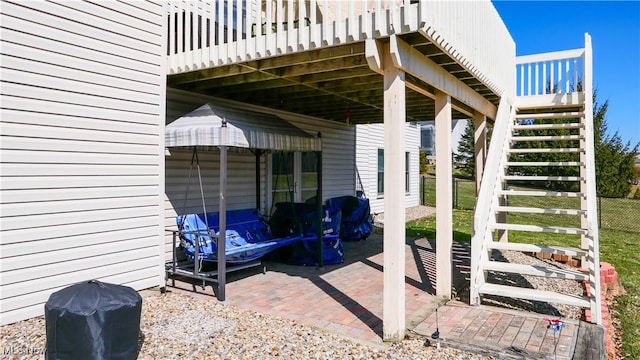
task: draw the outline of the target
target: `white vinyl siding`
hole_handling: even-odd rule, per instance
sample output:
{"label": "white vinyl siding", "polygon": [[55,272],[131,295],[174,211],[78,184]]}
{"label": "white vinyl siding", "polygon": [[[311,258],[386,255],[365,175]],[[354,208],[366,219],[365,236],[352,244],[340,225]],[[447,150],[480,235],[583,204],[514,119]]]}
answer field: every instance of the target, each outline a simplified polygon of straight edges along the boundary
{"label": "white vinyl siding", "polygon": [[[364,190],[365,196],[370,199],[371,213],[380,213],[384,211],[384,194],[378,192],[378,150],[383,149],[384,141],[384,124],[365,124],[356,126],[356,167]],[[409,188],[405,195],[405,206],[410,207],[419,205],[419,163],[420,129],[419,125],[411,123],[406,123],[405,128],[405,150],[408,154],[409,158]]]}
{"label": "white vinyl siding", "polygon": [[164,284],[164,273],[161,256],[163,235],[164,149],[165,75],[164,7],[162,3],[127,4],[113,1],[96,3],[76,1],[3,1],[1,9],[1,41],[0,202],[2,210],[0,216],[0,321],[3,325],[42,314],[46,302],[51,293],[78,282],[94,279],[130,286],[137,290]]}
{"label": "white vinyl siding", "polygon": [[[314,118],[260,107],[248,104],[241,104],[169,88],[167,92],[167,124],[211,100],[254,111],[268,112],[279,116],[294,125],[312,134],[322,133],[323,189],[323,199],[355,194],[355,128]],[[255,157],[250,151],[230,148],[228,161],[227,200],[227,208],[231,210],[236,209],[252,208],[256,207]],[[166,187],[165,218],[164,225],[169,229],[175,229],[175,216],[183,211],[192,149],[172,148],[167,150],[166,163]],[[201,167],[203,184],[205,191],[205,203],[208,212],[218,212],[219,152],[216,147],[198,150]],[[187,197],[186,212],[202,212],[202,205],[196,167],[194,167]],[[262,155],[260,168],[261,180],[261,210],[265,210],[268,202],[266,197],[271,195],[270,183],[267,179],[266,156]],[[166,240],[167,259],[170,259],[171,237],[168,233]]]}

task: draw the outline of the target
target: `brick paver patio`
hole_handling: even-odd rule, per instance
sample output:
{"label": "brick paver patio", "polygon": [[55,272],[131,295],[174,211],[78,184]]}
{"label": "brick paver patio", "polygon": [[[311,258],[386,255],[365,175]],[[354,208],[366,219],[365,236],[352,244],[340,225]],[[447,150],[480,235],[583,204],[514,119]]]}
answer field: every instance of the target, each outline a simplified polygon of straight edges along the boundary
{"label": "brick paver patio", "polygon": [[[259,267],[229,274],[226,291],[228,303],[242,308],[287,318],[362,341],[381,343],[382,331],[382,298],[383,294],[382,251],[382,235],[374,235],[363,241],[345,243],[345,260],[344,264],[326,266],[322,269],[284,264],[270,261],[266,262],[267,271],[264,275]],[[566,326],[559,334],[547,328],[548,322],[543,315],[486,306],[471,307],[464,303],[455,301],[437,307],[434,288],[435,282],[435,255],[432,242],[422,239],[407,239],[405,257],[406,264],[405,289],[407,327],[415,334],[431,335],[436,329],[436,308],[438,308],[438,325],[441,341],[452,346],[487,349],[492,351],[534,356],[550,356],[559,359],[571,359],[575,347],[578,321],[565,320]],[[454,248],[454,284],[460,284],[468,278],[469,250],[467,245],[455,243]],[[205,289],[179,281],[170,290],[194,294],[192,290],[214,296],[211,285]]]}

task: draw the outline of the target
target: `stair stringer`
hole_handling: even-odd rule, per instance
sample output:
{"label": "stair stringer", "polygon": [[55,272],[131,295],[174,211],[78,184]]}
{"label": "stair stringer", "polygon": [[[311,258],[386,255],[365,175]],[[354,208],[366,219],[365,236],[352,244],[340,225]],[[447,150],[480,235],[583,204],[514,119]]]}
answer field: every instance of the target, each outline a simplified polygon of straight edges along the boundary
{"label": "stair stringer", "polygon": [[470,301],[471,305],[480,305],[480,298],[479,289],[486,281],[485,272],[481,265],[488,260],[489,249],[488,244],[493,241],[493,234],[492,229],[495,222],[495,215],[499,202],[498,191],[502,189],[504,180],[506,163],[508,158],[507,151],[509,146],[508,135],[511,133],[515,117],[515,108],[507,97],[503,96],[499,104],[491,141],[488,152],[479,193],[477,198],[472,239],[471,238]]}

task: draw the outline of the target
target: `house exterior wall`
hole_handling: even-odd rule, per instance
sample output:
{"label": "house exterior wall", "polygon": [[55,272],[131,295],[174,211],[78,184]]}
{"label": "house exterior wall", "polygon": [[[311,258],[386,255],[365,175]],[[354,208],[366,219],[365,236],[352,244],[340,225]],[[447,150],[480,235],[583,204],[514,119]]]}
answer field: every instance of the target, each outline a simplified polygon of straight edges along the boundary
{"label": "house exterior wall", "polygon": [[[356,162],[357,172],[361,181],[365,196],[370,199],[371,213],[379,213],[384,211],[384,194],[378,194],[377,183],[378,155],[378,149],[383,149],[384,141],[384,124],[365,124],[361,125],[356,125]],[[419,161],[420,139],[420,126],[413,123],[406,123],[405,128],[405,151],[410,153],[409,170],[409,191],[405,196],[405,206],[410,207],[419,205]]]}
{"label": "house exterior wall", "polygon": [[0,197],[1,206],[0,223],[0,321],[3,325],[42,314],[46,302],[51,293],[78,282],[96,279],[143,289],[164,283],[161,253],[164,181],[164,147],[163,124],[165,104],[165,77],[164,4],[147,3],[143,8],[136,3],[104,2],[97,4],[85,2],[64,2],[56,3],[32,1],[28,2],[3,2],[1,10],[1,86]]}
{"label": "house exterior wall", "polygon": [[[234,106],[240,106],[244,109],[272,113],[277,115],[309,133],[322,133],[323,189],[323,200],[334,197],[355,194],[355,128],[337,124],[306,116],[276,111],[247,104],[240,104],[174,89],[167,89],[167,124],[189,112],[212,100]],[[184,212],[203,212],[196,167],[192,171],[189,192],[187,189],[192,149],[171,148],[167,150],[166,163],[165,228],[176,229],[175,217]],[[251,208],[256,207],[255,156],[247,150],[230,148],[228,156],[227,205],[228,210]],[[208,212],[218,212],[219,196],[218,188],[219,178],[219,151],[213,148],[199,150],[198,154],[200,162],[206,208]],[[267,156],[262,156],[260,169],[261,179],[261,207],[263,211],[268,207],[271,187],[268,178]],[[172,240],[169,234],[165,238],[166,259],[170,259]]]}

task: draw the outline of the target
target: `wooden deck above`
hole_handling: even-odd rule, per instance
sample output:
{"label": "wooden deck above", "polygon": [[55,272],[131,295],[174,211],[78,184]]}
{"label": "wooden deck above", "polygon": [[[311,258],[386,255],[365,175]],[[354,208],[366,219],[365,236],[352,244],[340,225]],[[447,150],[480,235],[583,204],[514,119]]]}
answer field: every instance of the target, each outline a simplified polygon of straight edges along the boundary
{"label": "wooden deck above", "polygon": [[[497,106],[501,92],[515,93],[515,44],[490,1],[469,3],[413,1],[308,1],[300,8],[295,0],[278,0],[257,2],[234,1],[233,11],[226,9],[218,22],[217,1],[173,1],[169,3],[169,26],[170,38],[168,50],[168,86],[213,96],[275,108],[350,124],[382,121],[383,77],[370,69],[365,56],[367,38],[385,42],[394,35],[460,81],[464,86]],[[407,74],[407,82],[411,85],[407,92],[407,121],[432,120],[434,115],[434,87]],[[454,118],[470,118],[474,109],[454,97]],[[300,27],[295,19],[293,29],[288,26],[290,18],[305,19]],[[225,24],[231,24],[232,31],[227,31]]]}

